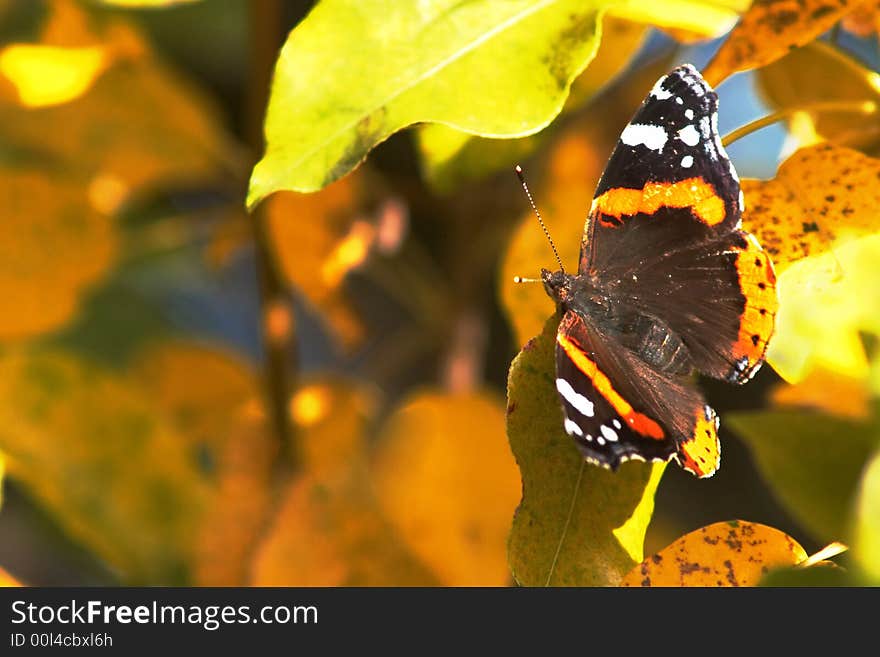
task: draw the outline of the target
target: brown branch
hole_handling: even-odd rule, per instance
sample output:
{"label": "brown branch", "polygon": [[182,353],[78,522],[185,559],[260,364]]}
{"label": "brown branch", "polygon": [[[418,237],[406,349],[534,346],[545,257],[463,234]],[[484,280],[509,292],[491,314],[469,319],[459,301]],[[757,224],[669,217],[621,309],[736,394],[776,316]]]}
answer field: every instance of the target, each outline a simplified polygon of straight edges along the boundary
{"label": "brown branch", "polygon": [[[262,311],[263,340],[265,352],[263,367],[264,391],[272,426],[280,444],[281,463],[286,465],[286,469],[296,469],[300,464],[294,429],[289,412],[289,401],[296,384],[296,336],[294,318],[287,287],[273,262],[265,205],[261,204],[252,213],[250,223],[254,245],[259,292]],[[250,62],[245,112],[246,136],[254,154],[263,152],[263,121],[275,62],[283,37],[284,20],[283,3],[279,0],[254,0],[249,3]]]}

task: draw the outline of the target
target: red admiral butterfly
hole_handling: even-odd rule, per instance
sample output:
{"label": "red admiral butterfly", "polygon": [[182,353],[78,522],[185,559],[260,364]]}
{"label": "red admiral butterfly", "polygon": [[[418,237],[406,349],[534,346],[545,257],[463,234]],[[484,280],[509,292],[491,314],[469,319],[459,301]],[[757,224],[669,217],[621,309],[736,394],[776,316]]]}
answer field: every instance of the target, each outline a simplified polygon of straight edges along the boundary
{"label": "red admiral butterfly", "polygon": [[717,96],[692,65],[683,65],[659,80],[624,130],[600,180],[585,227],[577,274],[543,269],[540,278],[561,314],[556,346],[556,385],[564,410],[564,428],[589,462],[613,469],[630,459],[666,462],[674,457],[684,469],[699,477],[709,477],[720,467],[719,419],[692,381],[693,371],[738,384],[748,381],[762,365],[778,304],[772,262],[752,235],[740,229],[744,200],[736,173],[723,148],[717,126]]}

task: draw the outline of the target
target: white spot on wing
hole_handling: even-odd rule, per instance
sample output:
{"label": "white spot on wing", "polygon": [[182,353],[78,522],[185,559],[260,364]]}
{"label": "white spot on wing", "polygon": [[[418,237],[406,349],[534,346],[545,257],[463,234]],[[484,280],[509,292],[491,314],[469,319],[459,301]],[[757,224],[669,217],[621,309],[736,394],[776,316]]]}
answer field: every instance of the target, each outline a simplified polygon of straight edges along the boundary
{"label": "white spot on wing", "polygon": [[620,429],[623,427],[618,419],[614,419],[613,422],[614,427],[618,429]]}
{"label": "white spot on wing", "polygon": [[663,89],[662,85],[668,78],[668,76],[663,76],[656,82],[651,91],[650,95],[659,100],[666,100],[672,96],[671,92]]}
{"label": "white spot on wing", "polygon": [[691,155],[687,155],[682,158],[681,162],[681,166],[686,168],[690,168],[693,165],[694,159]]}
{"label": "white spot on wing", "polygon": [[679,140],[689,146],[696,146],[700,140],[700,134],[691,123],[678,131],[677,135]]}
{"label": "white spot on wing", "polygon": [[578,424],[567,418],[565,418],[564,423],[564,427],[567,434],[571,436],[577,435],[578,436],[583,436],[583,432]]}
{"label": "white spot on wing", "polygon": [[692,109],[688,108],[689,109],[686,109],[684,113],[687,119],[692,120],[693,120],[694,116],[694,112]]}
{"label": "white spot on wing", "polygon": [[677,96],[676,95],[675,102],[680,105],[684,104],[683,103],[683,99],[681,97]]}
{"label": "white spot on wing", "polygon": [[609,441],[613,442],[618,440],[618,433],[609,427],[602,425],[600,428],[602,435]]}
{"label": "white spot on wing", "polygon": [[576,392],[568,382],[562,378],[556,378],[556,386],[559,393],[567,402],[582,414],[591,418],[594,414],[594,404],[584,396]]}
{"label": "white spot on wing", "polygon": [[623,143],[630,146],[643,145],[651,150],[662,151],[668,139],[667,131],[661,126],[646,124],[629,124],[623,131],[620,138]]}

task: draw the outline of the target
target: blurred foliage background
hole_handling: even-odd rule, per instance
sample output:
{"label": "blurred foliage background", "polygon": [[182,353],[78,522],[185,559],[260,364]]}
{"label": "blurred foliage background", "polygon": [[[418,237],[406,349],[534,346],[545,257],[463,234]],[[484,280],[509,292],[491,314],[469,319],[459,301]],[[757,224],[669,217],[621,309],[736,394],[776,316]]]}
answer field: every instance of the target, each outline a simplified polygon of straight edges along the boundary
{"label": "blurred foliage background", "polygon": [[[411,3],[324,1],[271,0],[0,0],[0,290],[0,473],[5,472],[0,520],[0,566],[9,580],[28,584],[509,585],[508,540],[523,481],[505,431],[505,395],[510,361],[554,311],[540,286],[513,286],[513,275],[531,276],[554,260],[512,170],[521,163],[566,263],[574,263],[595,183],[622,128],[657,78],[678,63],[693,62],[719,90],[721,133],[781,113],[728,146],[738,172],[746,180],[747,228],[774,245],[784,307],[768,366],[744,389],[705,380],[706,396],[722,417],[723,462],[716,477],[702,482],[672,466],[650,478],[646,516],[629,525],[612,559],[602,537],[579,540],[561,583],[616,583],[641,558],[716,522],[738,518],[777,528],[767,540],[791,565],[835,539],[852,543],[859,584],[880,576],[877,395],[880,387],[877,232],[880,191],[876,2],[854,9],[831,1],[792,11],[776,3],[720,2],[526,3],[547,6],[499,51],[476,47],[453,68],[430,68],[425,55],[470,35],[479,43],[517,2],[439,3],[428,19]],[[511,563],[535,563],[540,539],[526,535],[512,548]],[[614,508],[620,477],[602,474],[595,503]],[[729,32],[744,11],[748,39]],[[379,90],[392,99],[363,114]],[[602,524],[585,514],[583,537]],[[602,548],[602,568],[584,565]],[[404,82],[415,70],[430,84]]]}

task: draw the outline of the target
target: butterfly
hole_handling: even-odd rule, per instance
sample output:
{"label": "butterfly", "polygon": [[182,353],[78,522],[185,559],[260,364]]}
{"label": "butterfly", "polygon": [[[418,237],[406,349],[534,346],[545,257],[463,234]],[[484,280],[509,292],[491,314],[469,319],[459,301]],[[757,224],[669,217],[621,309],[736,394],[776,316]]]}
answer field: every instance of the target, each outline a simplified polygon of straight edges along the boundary
{"label": "butterfly", "polygon": [[740,385],[755,376],[764,359],[778,306],[773,263],[754,237],[740,228],[744,202],[737,174],[722,145],[717,124],[718,96],[692,65],[682,65],[658,80],[619,138],[596,189],[584,231],[577,274],[543,269],[540,277],[561,318],[555,344],[556,386],[564,414],[563,427],[588,462],[613,469],[630,459],[665,462],[673,459],[698,478],[714,475],[720,464],[719,419],[694,382],[693,371]]}

